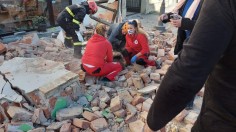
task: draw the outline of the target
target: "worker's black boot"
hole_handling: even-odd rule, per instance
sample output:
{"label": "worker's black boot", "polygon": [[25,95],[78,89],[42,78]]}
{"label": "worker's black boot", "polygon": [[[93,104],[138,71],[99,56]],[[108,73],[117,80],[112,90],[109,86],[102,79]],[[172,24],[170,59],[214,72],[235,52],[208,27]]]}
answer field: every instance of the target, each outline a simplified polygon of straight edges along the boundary
{"label": "worker's black boot", "polygon": [[82,57],[81,51],[82,49],[82,45],[74,45],[74,57],[78,59],[81,59]]}
{"label": "worker's black boot", "polygon": [[73,41],[71,37],[69,38],[70,37],[65,37],[64,41],[65,47],[70,48],[74,47],[73,46]]}

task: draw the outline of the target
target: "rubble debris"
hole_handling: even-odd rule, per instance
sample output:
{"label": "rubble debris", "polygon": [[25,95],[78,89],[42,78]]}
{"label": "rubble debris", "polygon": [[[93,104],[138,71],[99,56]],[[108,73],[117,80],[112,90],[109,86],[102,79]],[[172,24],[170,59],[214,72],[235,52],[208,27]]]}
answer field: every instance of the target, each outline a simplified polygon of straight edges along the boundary
{"label": "rubble debris", "polygon": [[94,131],[99,132],[100,132],[106,129],[107,127],[108,129],[108,124],[106,120],[104,118],[101,118],[97,119],[93,121],[92,121],[90,126]]}
{"label": "rubble debris", "polygon": [[80,106],[76,106],[74,107],[62,109],[56,112],[56,119],[59,121],[67,120],[68,119],[72,119],[76,117],[77,117],[82,114],[83,110],[84,109]]}
{"label": "rubble debris", "polygon": [[9,106],[8,110],[7,111],[7,112],[12,119],[12,120],[17,121],[31,121],[31,119],[33,115],[33,114],[22,108],[14,106]]}
{"label": "rubble debris", "polygon": [[76,118],[74,118],[73,121],[73,125],[75,125],[75,126],[80,128],[85,129],[89,128],[91,123],[88,121]]}
{"label": "rubble debris", "polygon": [[131,131],[132,132],[143,132],[144,130],[144,124],[141,120],[137,120],[137,121],[129,123],[129,127]]}

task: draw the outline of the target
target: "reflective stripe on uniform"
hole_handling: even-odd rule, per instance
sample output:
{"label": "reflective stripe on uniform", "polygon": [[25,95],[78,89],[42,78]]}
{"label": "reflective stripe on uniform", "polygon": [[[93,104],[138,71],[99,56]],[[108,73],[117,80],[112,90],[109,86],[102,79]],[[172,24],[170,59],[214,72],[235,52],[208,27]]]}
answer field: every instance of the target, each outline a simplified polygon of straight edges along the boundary
{"label": "reflective stripe on uniform", "polygon": [[73,17],[75,16],[73,12],[69,9],[69,7],[64,8],[66,9],[69,14]]}
{"label": "reflective stripe on uniform", "polygon": [[78,24],[79,26],[80,22],[75,19],[74,18],[72,22]]}
{"label": "reflective stripe on uniform", "polygon": [[73,43],[74,45],[75,46],[82,45],[82,42],[77,42]]}
{"label": "reflective stripe on uniform", "polygon": [[72,37],[64,37],[67,39],[72,39]]}

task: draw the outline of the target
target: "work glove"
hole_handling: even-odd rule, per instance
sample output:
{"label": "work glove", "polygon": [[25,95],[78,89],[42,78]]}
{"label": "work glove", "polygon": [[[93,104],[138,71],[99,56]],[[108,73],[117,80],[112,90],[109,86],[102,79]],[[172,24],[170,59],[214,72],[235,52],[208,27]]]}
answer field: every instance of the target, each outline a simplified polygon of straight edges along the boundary
{"label": "work glove", "polygon": [[137,56],[136,55],[131,58],[131,63],[135,63],[137,59]]}

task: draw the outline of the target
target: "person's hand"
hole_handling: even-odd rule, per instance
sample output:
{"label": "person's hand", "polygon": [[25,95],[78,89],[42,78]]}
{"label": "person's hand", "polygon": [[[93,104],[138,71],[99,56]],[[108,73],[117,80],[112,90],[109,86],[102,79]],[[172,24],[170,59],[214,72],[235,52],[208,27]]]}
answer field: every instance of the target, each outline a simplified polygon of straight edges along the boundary
{"label": "person's hand", "polygon": [[131,59],[131,63],[132,63],[136,62],[137,58],[137,56],[135,54]]}
{"label": "person's hand", "polygon": [[159,18],[160,21],[167,20],[168,19],[168,15],[166,14],[162,14]]}
{"label": "person's hand", "polygon": [[178,28],[181,27],[181,23],[182,19],[176,19],[178,20],[170,19],[171,23],[173,26]]}

